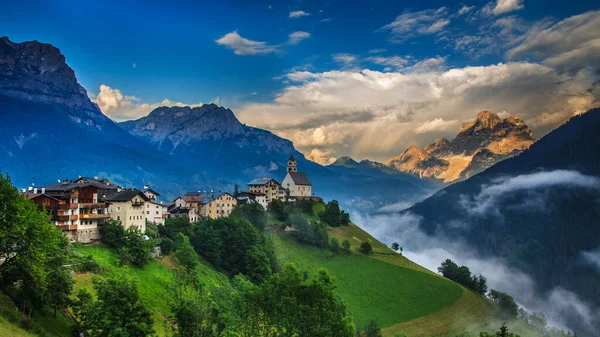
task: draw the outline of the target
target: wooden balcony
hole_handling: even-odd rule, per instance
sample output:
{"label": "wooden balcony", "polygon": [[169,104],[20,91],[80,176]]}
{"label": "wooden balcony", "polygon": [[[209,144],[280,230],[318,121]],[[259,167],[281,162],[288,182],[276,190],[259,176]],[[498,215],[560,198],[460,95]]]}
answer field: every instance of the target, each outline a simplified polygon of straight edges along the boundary
{"label": "wooden balcony", "polygon": [[96,203],[81,203],[78,205],[82,208],[106,208],[107,206],[107,204],[103,202],[100,202]]}
{"label": "wooden balcony", "polygon": [[130,203],[132,203],[132,206],[137,207],[143,206],[144,205],[144,201],[142,200],[134,200]]}
{"label": "wooden balcony", "polygon": [[110,214],[80,214],[79,218],[82,219],[105,219],[110,218]]}
{"label": "wooden balcony", "polygon": [[57,226],[60,230],[67,231],[76,230],[78,229],[78,225],[59,225]]}
{"label": "wooden balcony", "polygon": [[63,221],[76,220],[80,217],[77,215],[57,215],[56,217],[58,221]]}
{"label": "wooden balcony", "polygon": [[65,204],[61,204],[59,205],[59,209],[62,210],[76,209],[78,208],[78,204],[76,203],[67,203]]}
{"label": "wooden balcony", "polygon": [[79,192],[72,192],[69,196],[69,198],[79,198]]}

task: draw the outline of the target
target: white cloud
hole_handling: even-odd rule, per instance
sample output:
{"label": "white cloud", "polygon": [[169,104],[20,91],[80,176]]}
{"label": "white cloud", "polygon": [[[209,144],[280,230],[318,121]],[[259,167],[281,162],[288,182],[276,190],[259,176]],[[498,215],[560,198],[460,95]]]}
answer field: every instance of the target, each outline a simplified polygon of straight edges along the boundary
{"label": "white cloud", "polygon": [[524,8],[523,1],[524,0],[497,0],[496,5],[493,9],[492,11],[494,15],[498,15],[509,12],[519,10],[523,8]]}
{"label": "white cloud", "polygon": [[166,98],[163,101],[154,103],[143,103],[138,97],[125,95],[118,89],[115,89],[103,84],[100,87],[100,92],[96,95],[90,94],[92,101],[97,104],[101,111],[107,116],[117,122],[127,120],[140,118],[146,115],[156,108],[163,106],[186,106],[195,107],[203,105],[203,103],[187,104],[180,102],[171,101]]}
{"label": "white cloud", "polygon": [[217,44],[225,46],[233,50],[236,55],[248,55],[265,54],[272,53],[278,51],[277,47],[269,45],[265,42],[255,41],[247,39],[239,35],[237,31],[233,31],[216,40]]}
{"label": "white cloud", "polygon": [[[321,72],[299,71],[282,76],[288,84],[271,103],[250,103],[242,106],[237,115],[243,121],[252,125],[265,128],[293,141],[298,148],[307,153],[316,147],[335,151],[333,155],[344,154],[359,158],[367,158],[384,161],[402,151],[408,144],[415,143],[422,146],[441,136],[452,138],[456,135],[456,130],[450,127],[439,133],[425,131],[425,123],[439,119],[446,122],[470,120],[482,109],[519,115],[533,130],[537,138],[575,114],[588,110],[597,102],[599,93],[589,90],[596,79],[579,75],[558,74],[548,66],[525,62],[500,63],[486,66],[444,69],[441,59],[419,61],[397,72],[385,72],[369,70],[342,70]],[[341,63],[355,62],[356,58],[351,56],[339,58]],[[314,138],[316,128],[323,137]],[[422,126],[420,134],[415,131]]]}
{"label": "white cloud", "polygon": [[357,57],[353,55],[344,53],[340,53],[332,55],[332,58],[337,62],[341,63],[345,65],[349,65],[356,61],[357,59]]}
{"label": "white cloud", "polygon": [[513,177],[506,177],[497,179],[492,184],[482,186],[480,193],[472,198],[462,197],[461,204],[465,210],[471,214],[477,214],[481,215],[493,212],[498,213],[498,208],[501,200],[518,191],[533,191],[537,189],[555,186],[575,186],[583,188],[600,189],[600,179],[590,176],[586,176],[576,171],[558,170],[553,171],[541,172],[530,174],[526,174]]}
{"label": "white cloud", "polygon": [[269,5],[268,8],[269,10],[272,9],[272,5]]}
{"label": "white cloud", "polygon": [[[462,237],[455,235],[450,238],[446,237],[440,229],[431,236],[420,229],[421,217],[409,212],[397,213],[397,209],[405,205],[390,205],[389,210],[384,209],[388,214],[368,215],[356,212],[351,213],[353,222],[387,245],[397,241],[403,248],[403,255],[422,266],[436,272],[441,262],[448,258],[459,264],[468,266],[472,273],[485,275],[489,289],[495,289],[505,292],[514,297],[515,301],[521,306],[532,312],[544,312],[550,324],[566,329],[566,316],[575,317],[585,326],[589,328],[599,319],[595,313],[598,309],[591,306],[575,294],[560,287],[555,287],[545,294],[538,293],[536,285],[532,278],[521,271],[507,264],[499,258],[480,256]],[[456,228],[468,228],[469,224],[452,221],[446,225]]]}
{"label": "white cloud", "polygon": [[368,51],[369,54],[373,54],[386,52],[387,50],[383,48],[378,48],[380,49],[372,49]]}
{"label": "white cloud", "polygon": [[293,44],[293,45],[297,44],[301,41],[305,39],[307,39],[311,37],[311,34],[307,32],[301,31],[297,31],[290,34],[289,33],[288,43]]}
{"label": "white cloud", "polygon": [[393,22],[386,25],[377,30],[378,31],[390,32],[390,41],[399,43],[420,35],[428,35],[438,33],[450,23],[450,17],[447,8],[443,7],[436,10],[431,9],[415,12],[407,11],[397,17]]}
{"label": "white cloud", "polygon": [[600,60],[600,11],[590,11],[579,15],[572,16],[558,22],[550,24],[543,22],[531,28],[525,35],[519,44],[511,48],[507,53],[508,59],[515,59],[530,56],[542,60],[546,63],[560,70],[577,70],[587,67],[595,68]]}
{"label": "white cloud", "polygon": [[463,15],[468,13],[472,11],[475,7],[476,6],[471,6],[463,5],[459,11],[456,13],[459,15]]}
{"label": "white cloud", "polygon": [[310,14],[301,10],[297,10],[299,11],[293,11],[289,13],[289,18],[299,18],[305,16],[309,16]]}
{"label": "white cloud", "polygon": [[324,18],[319,21],[321,22],[329,22],[333,20],[330,18]]}
{"label": "white cloud", "polygon": [[386,57],[378,56],[371,56],[373,57],[368,57],[366,60],[375,64],[381,65],[398,69],[405,67],[410,61],[408,58],[405,58],[397,56]]}
{"label": "white cloud", "polygon": [[584,252],[582,252],[582,256],[585,262],[592,265],[600,271],[600,248],[597,249],[592,251]]}
{"label": "white cloud", "polygon": [[437,118],[432,120],[421,123],[414,131],[418,134],[432,132],[437,132],[446,131],[450,129],[455,129],[459,122],[458,120],[452,120],[446,121],[441,118]]}
{"label": "white cloud", "polygon": [[133,63],[132,66],[134,69],[138,67],[137,66],[136,63]]}
{"label": "white cloud", "polygon": [[322,165],[328,165],[334,162],[335,162],[336,158],[332,156],[333,151],[329,150],[325,150],[317,148],[314,148],[309,152],[305,155],[307,159],[313,161]]}

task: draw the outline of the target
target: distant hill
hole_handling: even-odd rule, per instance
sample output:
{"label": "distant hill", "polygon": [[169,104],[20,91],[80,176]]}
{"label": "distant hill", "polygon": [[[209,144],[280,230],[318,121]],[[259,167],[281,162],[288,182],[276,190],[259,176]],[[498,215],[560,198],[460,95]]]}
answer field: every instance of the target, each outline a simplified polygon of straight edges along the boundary
{"label": "distant hill", "polygon": [[[501,162],[465,181],[449,186],[407,210],[422,217],[421,226],[430,236],[442,233],[453,240],[465,240],[482,255],[501,257],[511,266],[517,267],[531,276],[535,281],[540,293],[547,293],[558,287],[574,292],[583,301],[594,307],[600,307],[600,271],[594,263],[593,254],[600,246],[600,144],[600,109],[593,109],[584,114],[576,116],[541,139],[519,155]],[[592,337],[593,328],[600,332],[600,316],[592,315],[592,327],[573,315],[574,309],[564,313],[574,330]]]}
{"label": "distant hill", "polygon": [[524,122],[517,116],[511,116],[504,119],[499,118],[497,114],[489,111],[481,111],[474,120],[463,123],[456,137],[451,141],[444,138],[439,138],[422,149],[412,145],[403,153],[388,160],[385,164],[395,169],[425,179],[439,180],[447,183],[467,178],[491,166],[495,163],[518,153],[528,148],[535,140],[532,132]]}
{"label": "distant hill", "polygon": [[166,201],[189,190],[204,188],[230,190],[237,184],[244,188],[247,182],[255,178],[267,175],[279,180],[283,179],[287,160],[291,154],[297,158],[300,171],[308,175],[313,185],[314,193],[327,199],[336,198],[346,206],[369,207],[406,200],[417,200],[435,188],[416,179],[376,179],[371,175],[352,170],[331,170],[308,160],[290,142],[267,131],[242,124],[229,109],[210,104],[195,108],[185,107],[160,107],[141,119],[117,124],[103,114],[95,103],[90,101],[84,88],[78,83],[74,72],[66,63],[65,58],[56,47],[35,41],[15,43],[4,37],[0,39],[0,170],[9,173],[17,186],[24,187],[31,184],[44,185],[62,179],[75,179],[79,174],[89,176],[99,175],[126,186],[138,187],[147,184],[159,190]]}

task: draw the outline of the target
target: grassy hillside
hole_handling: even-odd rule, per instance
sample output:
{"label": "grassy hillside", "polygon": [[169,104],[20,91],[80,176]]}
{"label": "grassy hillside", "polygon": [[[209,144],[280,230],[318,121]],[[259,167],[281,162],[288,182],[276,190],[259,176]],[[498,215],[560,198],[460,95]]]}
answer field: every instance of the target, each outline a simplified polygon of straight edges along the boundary
{"label": "grassy hillside", "polygon": [[451,336],[469,330],[485,329],[494,312],[494,307],[483,297],[453,282],[449,281],[395,252],[353,224],[328,230],[330,237],[351,241],[352,251],[356,251],[363,241],[369,241],[373,247],[373,253],[368,256],[357,253],[347,256],[332,257],[330,253],[324,250],[296,243],[289,233],[271,234],[280,263],[292,262],[305,269],[312,271],[321,267],[327,268],[332,275],[336,277],[338,287],[337,291],[346,301],[353,312],[355,323],[361,328],[369,319],[375,319],[383,328],[384,336],[391,336],[395,333],[401,332],[411,336]]}
{"label": "grassy hillside", "polygon": [[[174,275],[172,269],[179,265],[176,259],[172,256],[168,256],[160,259],[153,259],[143,268],[130,267],[126,269],[128,275],[137,280],[140,297],[143,302],[152,310],[154,323],[154,329],[159,336],[166,336],[168,323],[167,316],[170,312],[169,305],[169,301],[171,297],[171,290],[174,285]],[[77,246],[73,250],[85,255],[92,255],[101,268],[109,271],[118,268],[118,257],[115,251],[102,244],[87,246]],[[196,269],[196,273],[200,281],[205,284],[213,284],[217,285],[221,282],[225,280],[225,276],[215,271],[205,262],[202,261]],[[94,275],[93,273],[85,273],[75,275],[75,294],[80,288],[84,287],[93,292],[93,286],[92,282]]]}
{"label": "grassy hillside", "polygon": [[[26,320],[12,300],[7,296],[0,292],[0,337],[9,336],[42,336],[55,337],[68,336],[70,332],[71,321],[59,311],[55,317],[53,312],[46,310],[34,313],[30,321]],[[29,331],[23,329],[19,324],[26,324]]]}

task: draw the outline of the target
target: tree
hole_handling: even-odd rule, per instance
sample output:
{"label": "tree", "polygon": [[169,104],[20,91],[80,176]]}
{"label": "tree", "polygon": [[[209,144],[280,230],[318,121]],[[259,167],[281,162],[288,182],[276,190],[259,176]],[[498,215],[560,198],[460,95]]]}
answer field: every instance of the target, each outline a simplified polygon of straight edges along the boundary
{"label": "tree", "polygon": [[346,226],[348,226],[350,223],[350,214],[343,210],[340,213],[340,221],[341,225]]}
{"label": "tree", "polygon": [[351,244],[350,244],[349,240],[344,240],[342,243],[343,250],[347,253],[350,253],[351,248]]}
{"label": "tree", "polygon": [[185,235],[189,237],[193,234],[193,225],[190,223],[188,218],[184,216],[179,216],[171,218],[167,218],[164,226],[159,226],[159,233],[163,236],[165,236],[175,241],[179,233],[183,233]]}
{"label": "tree", "polygon": [[190,242],[189,238],[181,232],[178,235],[176,245],[176,256],[181,264],[185,267],[189,269],[194,269],[198,264],[198,258],[196,253]]}
{"label": "tree", "polygon": [[493,289],[488,293],[488,298],[489,298],[498,305],[500,310],[499,315],[502,319],[509,319],[511,320],[516,318],[518,314],[518,306],[515,302],[513,298],[509,295],[505,293]]}
{"label": "tree", "polygon": [[120,272],[114,272],[108,279],[94,279],[94,287],[98,300],[94,300],[87,290],[81,289],[73,306],[74,311],[80,322],[78,329],[90,331],[94,337],[111,337],[122,336],[141,337],[153,334],[151,312],[141,303],[135,282]]}
{"label": "tree", "polygon": [[338,254],[340,251],[340,247],[339,240],[336,238],[332,238],[330,242],[330,249],[334,254]]}
{"label": "tree", "polygon": [[231,277],[241,273],[248,276],[253,282],[261,282],[265,277],[269,276],[276,267],[276,262],[273,248],[268,244],[262,233],[246,220],[227,217],[216,219],[203,219],[195,225],[195,233],[191,241],[192,245],[197,253],[216,268],[222,270]]}
{"label": "tree", "polygon": [[131,263],[136,266],[141,267],[145,266],[149,261],[151,257],[150,254],[153,245],[151,241],[145,237],[137,227],[133,226],[126,231],[126,241],[127,243],[125,247],[127,248],[131,257]]}
{"label": "tree", "polygon": [[341,224],[341,214],[338,202],[337,200],[332,200],[327,203],[324,211],[321,215],[321,219],[325,222],[332,227],[339,227]]}
{"label": "tree", "polygon": [[61,266],[59,266],[48,275],[48,283],[49,283],[46,296],[46,301],[54,310],[54,316],[56,317],[58,309],[66,308],[69,303],[69,297],[73,289],[74,281],[69,270],[65,269]]}
{"label": "tree", "polygon": [[100,227],[100,232],[102,236],[102,240],[108,245],[114,248],[119,248],[125,246],[127,243],[125,230],[123,226],[121,226],[120,222],[115,220],[111,220],[107,221],[104,225]]}
{"label": "tree", "polygon": [[362,252],[364,254],[370,254],[372,251],[372,246],[368,241],[364,241],[363,243],[362,241],[359,251]]}
{"label": "tree", "polygon": [[382,337],[382,334],[381,329],[378,325],[376,321],[372,320],[370,320],[366,325],[364,329],[364,334],[359,336],[370,337]]}
{"label": "tree", "polygon": [[235,277],[232,283],[234,288],[233,295],[226,310],[230,313],[228,328],[236,331],[230,335],[243,336],[273,336],[264,332],[286,331],[278,336],[320,336],[353,337],[355,332],[351,317],[345,303],[334,293],[335,283],[325,269],[321,269],[312,277],[305,278],[302,272],[292,264],[288,264],[278,273],[272,275],[260,285],[255,285],[241,277]]}
{"label": "tree", "polygon": [[[19,195],[17,189],[13,187],[9,176],[4,176],[0,171],[0,255],[4,261],[0,265],[0,285],[10,287],[19,299],[21,310],[26,316],[30,317],[33,310],[53,303],[49,302],[54,298],[58,301],[57,305],[61,305],[62,299],[66,298],[71,290],[68,280],[63,277],[67,276],[58,271],[66,263],[68,241],[62,232],[50,223],[48,214],[39,210],[34,203]],[[60,289],[60,284],[66,285]]]}
{"label": "tree", "polygon": [[281,200],[277,199],[273,199],[270,204],[269,202],[268,209],[276,218],[277,219],[281,221],[285,221],[287,217],[284,204]]}
{"label": "tree", "polygon": [[397,242],[393,242],[395,243],[392,243],[391,247],[394,251],[398,251],[399,247],[399,244]]}
{"label": "tree", "polygon": [[263,206],[254,200],[253,202],[246,204],[242,204],[235,207],[231,213],[230,216],[235,218],[248,220],[251,224],[255,226],[260,232],[264,231],[268,220],[268,216]]}
{"label": "tree", "polygon": [[485,295],[487,291],[487,279],[483,276],[480,274],[479,276],[475,277],[474,276],[475,291],[482,295]]}
{"label": "tree", "polygon": [[500,327],[499,331],[494,334],[491,334],[487,332],[481,332],[479,336],[482,337],[521,337],[518,335],[516,335],[512,333],[509,333],[508,329],[505,323],[502,323],[504,324]]}

